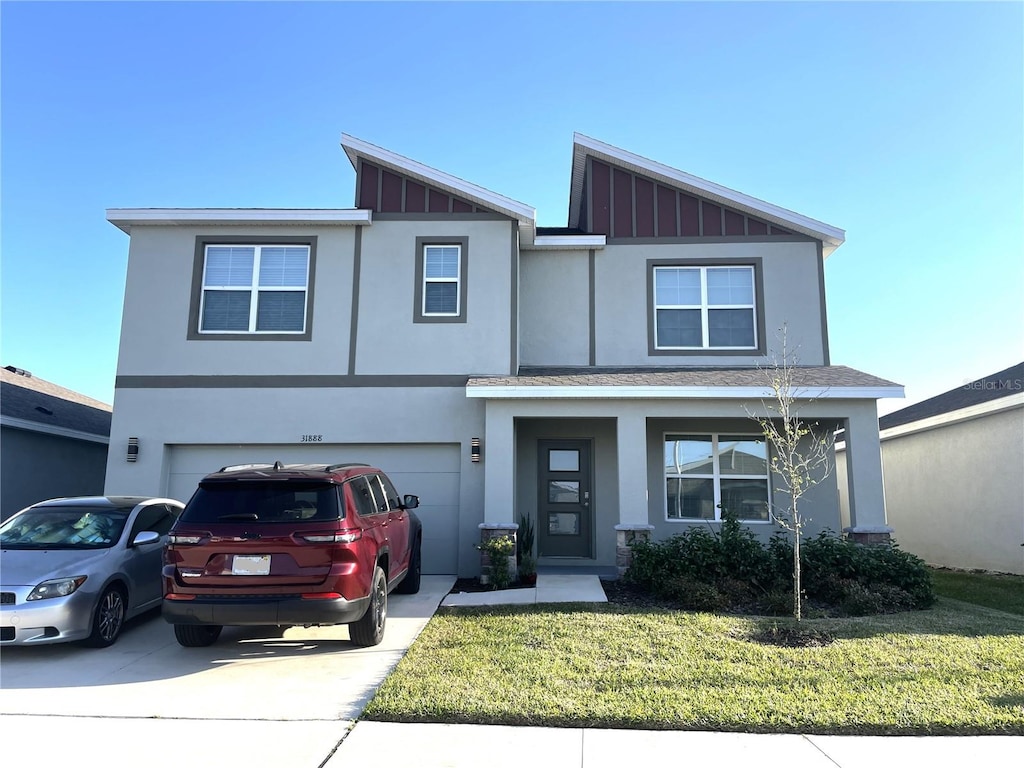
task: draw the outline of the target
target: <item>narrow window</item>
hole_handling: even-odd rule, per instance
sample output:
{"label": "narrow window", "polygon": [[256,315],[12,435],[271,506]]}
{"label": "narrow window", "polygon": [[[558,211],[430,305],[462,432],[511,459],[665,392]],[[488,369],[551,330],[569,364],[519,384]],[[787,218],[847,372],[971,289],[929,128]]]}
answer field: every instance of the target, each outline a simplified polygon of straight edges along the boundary
{"label": "narrow window", "polygon": [[441,316],[454,317],[459,315],[461,292],[461,248],[457,245],[425,245],[423,256],[424,264],[423,275],[422,316]]}

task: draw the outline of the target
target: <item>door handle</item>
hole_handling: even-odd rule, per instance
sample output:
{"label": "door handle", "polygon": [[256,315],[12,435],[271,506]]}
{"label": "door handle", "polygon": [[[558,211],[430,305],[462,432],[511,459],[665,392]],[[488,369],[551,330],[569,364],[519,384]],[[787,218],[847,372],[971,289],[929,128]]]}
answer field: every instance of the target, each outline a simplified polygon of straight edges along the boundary
{"label": "door handle", "polygon": [[584,491],[583,496],[583,506],[588,507],[590,502],[590,491]]}

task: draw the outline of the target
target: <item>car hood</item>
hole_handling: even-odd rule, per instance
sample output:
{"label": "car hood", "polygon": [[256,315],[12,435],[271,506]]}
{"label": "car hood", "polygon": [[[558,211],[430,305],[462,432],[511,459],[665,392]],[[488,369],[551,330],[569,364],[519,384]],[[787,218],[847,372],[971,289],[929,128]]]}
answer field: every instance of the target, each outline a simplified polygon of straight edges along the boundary
{"label": "car hood", "polygon": [[110,555],[111,549],[91,550],[63,550],[59,549],[45,550],[36,549],[30,550],[4,549],[0,558],[0,583],[7,586],[34,586],[49,579],[93,574],[99,564]]}

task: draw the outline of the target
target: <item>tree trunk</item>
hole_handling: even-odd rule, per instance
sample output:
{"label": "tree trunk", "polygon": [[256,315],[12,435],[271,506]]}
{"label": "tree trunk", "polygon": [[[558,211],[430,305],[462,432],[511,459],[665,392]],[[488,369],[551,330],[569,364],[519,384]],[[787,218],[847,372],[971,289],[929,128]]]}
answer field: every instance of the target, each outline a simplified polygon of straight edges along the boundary
{"label": "tree trunk", "polygon": [[[800,551],[801,529],[800,523],[795,523],[794,528],[794,601],[794,616],[797,621],[801,621],[801,574]],[[797,519],[794,513],[794,521]]]}

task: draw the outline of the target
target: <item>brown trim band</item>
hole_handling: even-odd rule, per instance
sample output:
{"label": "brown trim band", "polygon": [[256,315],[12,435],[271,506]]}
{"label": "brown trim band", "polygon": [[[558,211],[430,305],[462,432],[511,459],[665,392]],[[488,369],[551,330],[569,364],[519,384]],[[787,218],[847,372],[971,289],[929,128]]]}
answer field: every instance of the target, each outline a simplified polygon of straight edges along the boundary
{"label": "brown trim band", "polygon": [[504,221],[515,220],[510,217],[501,214],[486,212],[477,213],[465,212],[407,213],[391,212],[374,212],[373,221]]}
{"label": "brown trim band", "polygon": [[367,375],[153,375],[125,375],[115,377],[115,389],[198,389],[255,388],[259,389],[276,388],[392,388],[400,387],[435,388],[464,388],[468,381],[468,375]]}
{"label": "brown trim band", "polygon": [[707,236],[696,236],[641,238],[606,238],[606,245],[643,245],[676,244],[753,243],[821,242],[813,238],[799,235],[772,236],[768,235],[742,236],[738,235],[709,235]]}

